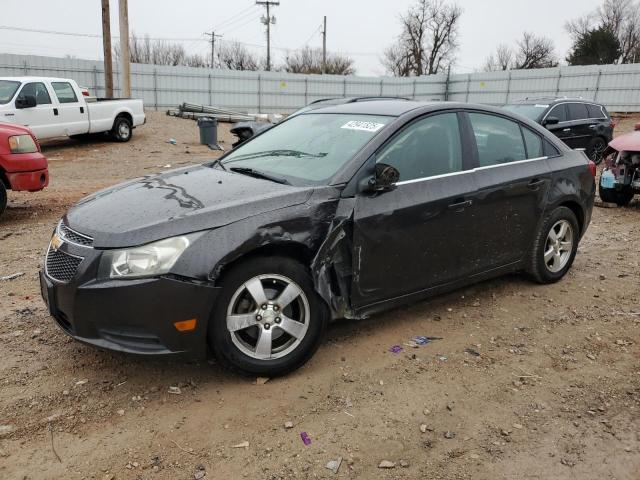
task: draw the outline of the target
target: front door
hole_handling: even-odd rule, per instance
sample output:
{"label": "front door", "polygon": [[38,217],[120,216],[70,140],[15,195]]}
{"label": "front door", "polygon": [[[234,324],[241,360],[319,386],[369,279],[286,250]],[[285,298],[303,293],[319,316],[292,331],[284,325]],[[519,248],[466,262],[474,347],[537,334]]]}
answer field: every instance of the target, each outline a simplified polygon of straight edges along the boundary
{"label": "front door", "polygon": [[550,124],[546,125],[546,128],[568,145],[571,143],[572,132],[567,111],[567,105],[563,103],[555,106],[550,111],[545,117],[545,119],[552,117],[559,119],[557,124]]}
{"label": "front door", "polygon": [[40,139],[63,135],[61,124],[61,116],[57,106],[52,103],[51,96],[46,86],[43,82],[30,82],[24,84],[16,97],[16,102],[22,101],[27,94],[36,98],[36,106],[28,108],[16,108],[12,122],[23,125],[29,126],[32,130],[36,137]]}
{"label": "front door", "polygon": [[476,227],[472,241],[468,245],[476,273],[482,273],[520,261],[530,251],[535,232],[540,221],[551,182],[551,173],[544,155],[542,136],[510,119],[496,115],[471,112],[468,117],[476,140],[479,164],[474,173],[477,192],[474,200],[474,219]]}
{"label": "front door", "polygon": [[394,166],[401,175],[395,189],[381,194],[362,193],[357,196],[354,213],[354,282],[351,301],[356,308],[447,283],[466,274],[468,267],[463,246],[468,239],[465,225],[470,219],[473,207],[468,199],[475,193],[472,171],[465,171],[466,150],[461,142],[458,114],[454,112],[436,114],[420,118],[404,128],[380,149],[376,155],[376,162]]}

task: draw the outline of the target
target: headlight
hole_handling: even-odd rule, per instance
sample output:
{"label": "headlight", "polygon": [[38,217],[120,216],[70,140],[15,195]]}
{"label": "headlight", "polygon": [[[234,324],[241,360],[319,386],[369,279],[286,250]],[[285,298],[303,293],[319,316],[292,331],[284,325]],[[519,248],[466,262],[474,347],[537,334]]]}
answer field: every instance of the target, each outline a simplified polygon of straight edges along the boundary
{"label": "headlight", "polygon": [[183,252],[191,244],[188,236],[180,236],[166,239],[143,246],[127,249],[106,251],[102,257],[100,271],[110,278],[136,278],[161,275],[168,273]]}
{"label": "headlight", "polygon": [[30,135],[25,134],[25,135],[10,136],[8,140],[11,153],[34,153],[38,151],[38,147],[33,139]]}

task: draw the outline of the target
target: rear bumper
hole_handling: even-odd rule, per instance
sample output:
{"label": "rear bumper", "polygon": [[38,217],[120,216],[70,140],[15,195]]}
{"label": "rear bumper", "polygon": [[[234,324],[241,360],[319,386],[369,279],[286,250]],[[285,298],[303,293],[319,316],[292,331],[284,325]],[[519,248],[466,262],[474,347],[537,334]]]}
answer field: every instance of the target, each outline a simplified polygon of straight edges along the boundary
{"label": "rear bumper", "polygon": [[[92,280],[84,284],[79,284],[73,280],[68,283],[56,282],[45,273],[40,271],[40,283],[42,296],[58,326],[71,337],[86,344],[106,349],[142,355],[166,355],[186,353],[192,357],[205,358],[207,354],[207,328],[209,316],[219,289],[205,285],[166,277],[124,281],[102,281]],[[196,318],[196,329],[186,332],[178,332],[173,323]]]}
{"label": "rear bumper", "polygon": [[27,191],[34,192],[39,191],[48,186],[49,180],[49,176],[48,169],[45,169],[33,171],[8,173],[6,175],[9,182],[10,189],[16,191]]}

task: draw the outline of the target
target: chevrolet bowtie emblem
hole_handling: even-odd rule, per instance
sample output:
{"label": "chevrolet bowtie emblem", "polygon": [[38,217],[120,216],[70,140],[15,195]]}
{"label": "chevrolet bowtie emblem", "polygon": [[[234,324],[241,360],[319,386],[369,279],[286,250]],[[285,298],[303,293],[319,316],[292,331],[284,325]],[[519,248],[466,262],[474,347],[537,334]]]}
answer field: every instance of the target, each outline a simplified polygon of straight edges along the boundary
{"label": "chevrolet bowtie emblem", "polygon": [[60,236],[56,233],[52,236],[51,243],[51,247],[56,251],[62,246],[63,242],[63,241]]}

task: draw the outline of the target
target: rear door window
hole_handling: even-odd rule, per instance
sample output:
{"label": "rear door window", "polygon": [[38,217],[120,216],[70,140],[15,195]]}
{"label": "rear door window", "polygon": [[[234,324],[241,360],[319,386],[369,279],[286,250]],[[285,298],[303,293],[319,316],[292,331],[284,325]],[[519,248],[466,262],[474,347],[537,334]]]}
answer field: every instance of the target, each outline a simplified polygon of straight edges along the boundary
{"label": "rear door window", "polygon": [[558,121],[561,122],[567,121],[567,116],[565,106],[565,104],[559,104],[561,105],[556,105],[549,113],[547,117],[554,117],[558,118]]}
{"label": "rear door window", "polygon": [[601,118],[605,118],[605,116],[601,107],[597,105],[588,104],[587,107],[589,115],[589,118],[599,119]]}
{"label": "rear door window", "polygon": [[478,150],[479,160],[479,166],[483,167],[508,163],[526,159],[527,157],[522,133],[519,124],[505,118],[489,114],[473,113],[469,113],[469,117],[471,122]]}
{"label": "rear door window", "polygon": [[37,106],[38,105],[52,104],[51,99],[49,94],[44,83],[40,82],[32,82],[24,85],[17,98],[23,100],[25,96],[30,95],[35,97]]}
{"label": "rear door window", "polygon": [[400,181],[404,181],[424,178],[462,171],[462,153],[458,118],[456,112],[432,115],[416,121],[408,126],[387,144],[377,155],[377,162],[387,164],[396,168],[400,174]]}
{"label": "rear door window", "polygon": [[568,106],[568,116],[570,121],[574,121],[589,118],[589,116],[586,105],[581,103],[569,103]]}
{"label": "rear door window", "polygon": [[53,88],[58,99],[59,103],[75,103],[79,101],[71,84],[67,82],[52,82],[51,84]]}

